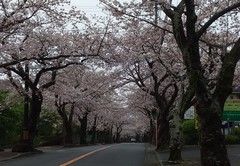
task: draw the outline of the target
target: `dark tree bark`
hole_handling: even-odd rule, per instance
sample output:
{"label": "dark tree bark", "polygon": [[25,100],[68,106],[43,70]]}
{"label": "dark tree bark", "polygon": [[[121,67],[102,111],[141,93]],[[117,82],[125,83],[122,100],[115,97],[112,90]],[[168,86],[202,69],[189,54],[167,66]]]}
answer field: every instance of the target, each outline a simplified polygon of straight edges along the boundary
{"label": "dark tree bark", "polygon": [[[196,31],[196,27],[197,17],[195,11],[195,5],[193,0],[182,0],[175,10],[162,6],[166,15],[172,20],[173,33],[179,48],[180,48],[186,67],[190,85],[191,85],[195,93],[196,99],[196,103],[195,105],[197,110],[199,126],[198,125],[199,133],[199,143],[201,154],[201,164],[204,166],[231,166],[228,157],[223,135],[221,132],[221,115],[224,103],[227,97],[231,92],[235,66],[239,59],[240,47],[240,40],[237,41],[229,54],[226,54],[222,64],[215,88],[213,93],[208,86],[208,81],[204,74],[204,70],[201,64],[199,49],[199,41],[201,36],[214,21],[226,13],[240,6],[239,1],[231,6],[226,8],[212,16],[200,30]],[[186,15],[186,21],[184,24],[182,18],[183,13]]]}
{"label": "dark tree bark", "polygon": [[124,124],[119,124],[121,125],[117,125],[116,128],[116,138],[115,136],[116,140],[116,143],[119,143],[120,141],[121,134],[122,130],[122,125]]}
{"label": "dark tree bark", "polygon": [[38,121],[41,110],[42,103],[43,99],[42,95],[40,91],[36,91],[38,92],[32,92],[32,98],[30,104],[30,109],[29,122],[28,126],[29,132],[30,144],[33,145],[33,141],[36,133],[35,134],[36,130],[37,122]]}
{"label": "dark tree bark", "polygon": [[[172,105],[177,96],[178,92],[178,89],[176,85],[174,84],[169,84],[169,85],[165,87],[162,93],[162,94],[157,93],[156,92],[154,96],[159,108],[161,108],[160,109],[157,121],[158,123],[158,141],[157,150],[162,149],[167,149],[165,148],[169,146],[169,141],[170,137],[169,132],[169,116],[170,108]],[[174,89],[174,91],[170,99],[165,98],[165,94],[167,90],[169,87],[173,87]]]}
{"label": "dark tree bark", "polygon": [[[72,103],[62,102],[61,97],[60,98],[57,94],[55,97],[55,105],[57,109],[57,113],[58,112],[62,119],[63,125],[63,144],[65,145],[69,145],[73,144],[73,137],[72,124],[74,109],[74,103]],[[66,111],[66,106],[69,104],[71,104],[71,108],[68,115]]]}
{"label": "dark tree bark", "polygon": [[149,136],[148,135],[149,138],[148,139],[150,143],[155,144],[153,143],[157,144],[156,143],[155,141],[156,141],[154,136],[156,133],[155,134],[156,128],[156,126],[155,126],[153,121],[151,117],[149,121],[150,121],[149,124],[150,122]]}
{"label": "dark tree bark", "polygon": [[24,152],[35,151],[33,141],[35,137],[36,133],[36,131],[37,121],[38,121],[41,110],[42,103],[43,99],[42,95],[40,91],[33,91],[32,94],[32,96],[30,104],[30,111],[28,119],[28,139],[29,137],[28,142],[23,143],[25,144],[20,144],[13,147],[12,151],[15,152]]}
{"label": "dark tree bark", "polygon": [[91,144],[95,144],[96,134],[96,130],[97,120],[97,116],[95,116],[94,119],[94,123],[92,127],[92,131]]}
{"label": "dark tree bark", "polygon": [[80,144],[87,144],[87,119],[88,113],[84,113],[82,119],[79,115],[78,119],[80,123],[81,127],[80,125]]}
{"label": "dark tree bark", "polygon": [[155,150],[162,150],[166,149],[169,145],[169,122],[167,118],[167,116],[163,115],[165,116],[160,115],[158,119],[158,132],[157,149]]}
{"label": "dark tree bark", "polygon": [[64,135],[64,145],[69,145],[73,144],[73,138],[72,123],[74,108],[74,107],[72,104],[69,116],[68,117],[65,109],[65,106],[64,106],[60,108],[61,112],[61,114],[59,110],[58,112],[59,112],[61,116],[63,121]]}
{"label": "dark tree bark", "polygon": [[[38,119],[41,112],[41,108],[43,100],[42,91],[44,89],[48,88],[53,85],[55,84],[56,72],[53,68],[49,69],[43,69],[38,72],[34,80],[30,79],[29,75],[28,70],[24,70],[23,66],[20,63],[15,66],[9,66],[4,68],[8,71],[7,74],[9,79],[12,84],[21,95],[24,96],[29,95],[28,92],[28,87],[30,92],[31,90],[30,109],[28,115],[26,114],[27,117],[23,118],[28,120],[28,122],[24,122],[25,124],[25,128],[27,123],[27,129],[24,129],[26,131],[23,135],[22,137],[25,137],[29,139],[27,141],[23,141],[22,142],[23,138],[20,139],[22,143],[13,147],[12,151],[18,152],[22,152],[35,151],[34,147],[33,142],[36,132],[36,128]],[[39,83],[41,77],[44,72],[51,72],[52,74],[50,81],[40,86]],[[26,88],[24,92],[22,85],[16,82],[12,74],[13,72],[23,79],[27,85],[27,90]],[[28,102],[24,104],[28,105]],[[25,100],[28,101],[30,100]]]}
{"label": "dark tree bark", "polygon": [[[130,74],[135,81],[134,82],[144,91],[145,91],[154,97],[155,103],[154,107],[155,106],[159,109],[151,111],[151,116],[155,119],[157,119],[158,129],[157,146],[157,150],[160,149],[168,147],[169,139],[169,121],[168,117],[170,109],[174,101],[177,96],[177,89],[175,84],[174,83],[170,83],[166,85],[162,85],[163,82],[168,78],[169,78],[169,74],[167,72],[163,75],[161,75],[161,77],[156,73],[154,73],[154,65],[160,65],[158,64],[154,64],[159,61],[157,61],[146,58],[145,59],[145,60],[151,72],[150,71],[151,77],[151,81],[153,84],[153,88],[149,88],[145,83],[144,80],[141,75],[140,65],[136,62],[134,65],[135,69],[129,69]],[[165,93],[171,88],[175,89],[174,90],[173,94],[169,97],[170,96]],[[144,67],[143,72],[145,69]]]}
{"label": "dark tree bark", "polygon": [[198,127],[199,133],[199,142],[201,154],[201,159],[202,165],[207,166],[207,165],[212,166],[217,165],[221,166],[230,165],[229,158],[228,160],[227,150],[224,141],[224,137],[221,131],[221,123],[222,125],[221,114],[222,110],[217,102],[213,100],[208,100],[206,103],[206,101],[199,103],[196,105],[198,117],[198,121],[199,125]]}

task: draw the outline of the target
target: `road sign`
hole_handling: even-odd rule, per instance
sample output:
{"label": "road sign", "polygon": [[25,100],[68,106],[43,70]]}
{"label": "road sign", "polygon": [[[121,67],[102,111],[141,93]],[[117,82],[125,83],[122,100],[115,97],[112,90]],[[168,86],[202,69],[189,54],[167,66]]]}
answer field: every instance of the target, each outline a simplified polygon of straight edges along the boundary
{"label": "road sign", "polygon": [[226,100],[226,101],[224,105],[224,110],[222,114],[222,120],[229,121],[240,121],[240,99],[230,99]]}
{"label": "road sign", "polygon": [[195,115],[194,106],[192,106],[185,112],[184,117],[184,119],[194,119],[194,113]]}

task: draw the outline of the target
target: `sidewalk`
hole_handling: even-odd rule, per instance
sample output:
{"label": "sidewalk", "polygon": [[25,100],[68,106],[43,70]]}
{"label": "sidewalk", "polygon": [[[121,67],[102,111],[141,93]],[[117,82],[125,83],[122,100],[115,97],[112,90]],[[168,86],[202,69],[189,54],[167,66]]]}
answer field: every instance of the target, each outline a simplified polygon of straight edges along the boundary
{"label": "sidewalk", "polygon": [[187,146],[182,149],[182,159],[184,160],[183,162],[179,164],[173,163],[169,163],[167,162],[169,155],[169,150],[161,151],[155,151],[158,158],[161,163],[162,166],[172,166],[170,165],[179,166],[201,166],[200,157],[200,153],[199,149],[195,146]]}
{"label": "sidewalk", "polygon": [[[155,151],[155,148],[153,149],[158,159],[161,164],[161,166],[201,166],[200,155],[200,151],[197,145],[192,145],[194,146],[184,146],[182,150],[182,158],[184,161],[183,163],[179,164],[173,164],[175,163],[170,164],[167,162],[169,155],[169,150],[161,151]],[[228,155],[230,161],[232,166],[239,166],[240,160],[240,145],[227,145]],[[149,145],[153,147],[155,146],[151,145]]]}
{"label": "sidewalk", "polygon": [[[184,158],[184,157],[182,158],[187,160],[180,164],[172,163],[171,164],[167,162],[169,155],[169,150],[161,151],[155,151],[156,147],[150,144],[146,144],[145,161],[145,162],[144,166],[200,166],[200,160],[196,153],[192,154],[190,154],[191,156],[190,158],[188,153],[187,157],[188,155],[188,158]],[[182,156],[186,156],[186,153],[185,155]],[[185,151],[182,152],[185,153]]]}
{"label": "sidewalk", "polygon": [[18,152],[12,152],[11,149],[5,149],[4,151],[0,151],[0,163],[4,161],[9,160],[16,158],[25,156],[38,153],[40,152],[26,152],[22,153]]}
{"label": "sidewalk", "polygon": [[26,153],[18,153],[12,152],[8,150],[4,150],[6,151],[0,151],[0,162],[11,159],[18,157],[19,157],[24,154]]}
{"label": "sidewalk", "polygon": [[156,150],[155,152],[155,147],[153,145],[146,143],[145,146],[145,155],[144,166],[162,166],[161,161],[159,159],[159,155],[158,157]]}

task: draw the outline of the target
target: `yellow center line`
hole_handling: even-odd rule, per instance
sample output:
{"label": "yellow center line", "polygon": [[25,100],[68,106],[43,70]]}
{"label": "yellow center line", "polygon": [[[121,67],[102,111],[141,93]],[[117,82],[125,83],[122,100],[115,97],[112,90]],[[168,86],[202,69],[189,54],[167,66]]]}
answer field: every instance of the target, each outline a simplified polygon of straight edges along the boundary
{"label": "yellow center line", "polygon": [[74,159],[60,165],[61,166],[67,166],[83,158],[93,154],[99,151],[101,151],[108,148],[112,147],[113,146],[109,146],[105,147],[98,149],[95,150],[80,156]]}

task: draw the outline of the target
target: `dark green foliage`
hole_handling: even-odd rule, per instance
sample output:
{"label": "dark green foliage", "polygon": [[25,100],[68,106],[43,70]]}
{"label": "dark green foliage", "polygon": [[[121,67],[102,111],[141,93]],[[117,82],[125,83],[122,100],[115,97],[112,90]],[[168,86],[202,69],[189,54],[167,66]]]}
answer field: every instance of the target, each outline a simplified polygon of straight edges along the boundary
{"label": "dark green foliage", "polygon": [[[19,143],[23,127],[23,113],[24,109],[23,98],[19,96],[9,97],[11,95],[9,92],[1,91],[0,89],[0,143],[0,147],[3,146],[12,146],[18,143]],[[62,130],[61,120],[59,116],[55,113],[50,111],[45,111],[43,110],[40,118],[38,122],[37,130],[36,132],[37,136],[33,143],[37,144],[49,141],[58,137],[59,137]],[[14,98],[14,101],[8,101],[12,99],[10,98]]]}
{"label": "dark green foliage", "polygon": [[37,145],[50,141],[59,137],[62,131],[62,126],[61,119],[59,115],[53,111],[51,111],[43,110],[40,117],[38,121],[36,134],[36,138],[34,140],[34,144]]}
{"label": "dark green foliage", "polygon": [[184,143],[188,145],[198,144],[198,134],[196,129],[195,128],[195,124],[194,120],[187,120],[183,122],[181,128],[182,126],[182,130],[184,139]]}
{"label": "dark green foliage", "polygon": [[0,103],[2,107],[0,115],[0,140],[1,146],[10,146],[19,142],[21,130],[22,128],[23,108],[23,103],[21,99],[21,97],[16,97],[16,100],[10,104],[8,106],[6,103],[6,99],[8,95],[8,93],[3,91],[0,91]]}
{"label": "dark green foliage", "polygon": [[240,128],[234,128],[233,133],[232,134],[238,137],[240,141]]}
{"label": "dark green foliage", "polygon": [[228,144],[235,144],[239,143],[239,138],[235,135],[226,135],[225,138],[225,143]]}
{"label": "dark green foliage", "polygon": [[107,128],[106,129],[102,131],[98,131],[98,139],[99,143],[112,143],[112,139],[115,139],[113,138],[112,137],[111,130]]}
{"label": "dark green foliage", "polygon": [[234,128],[231,134],[230,135],[226,135],[225,138],[225,143],[228,144],[239,144],[240,142],[240,128]]}

